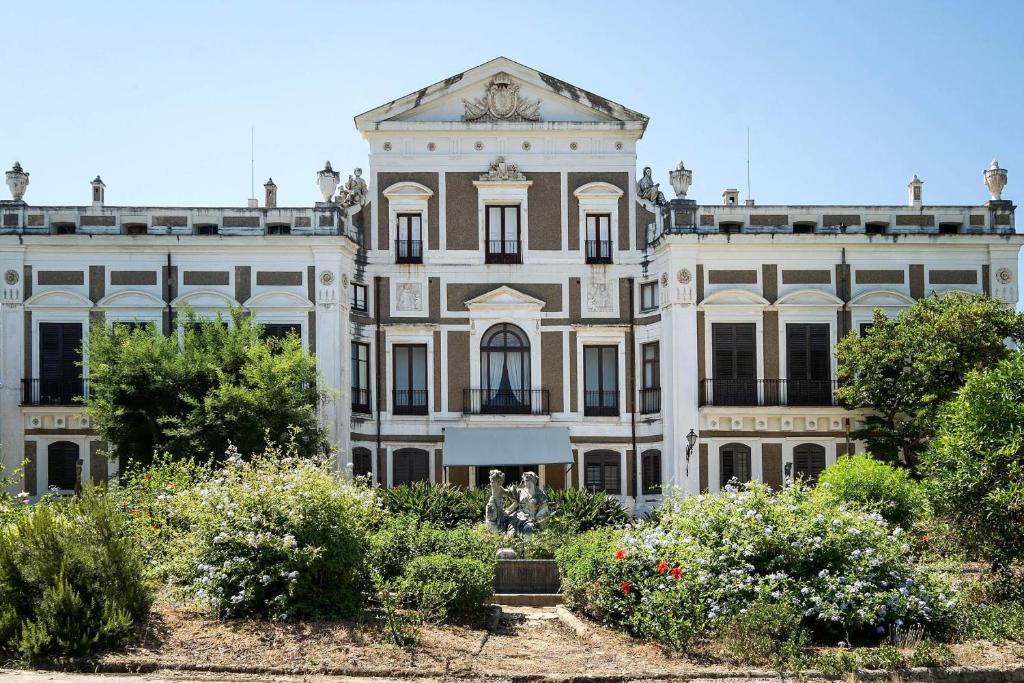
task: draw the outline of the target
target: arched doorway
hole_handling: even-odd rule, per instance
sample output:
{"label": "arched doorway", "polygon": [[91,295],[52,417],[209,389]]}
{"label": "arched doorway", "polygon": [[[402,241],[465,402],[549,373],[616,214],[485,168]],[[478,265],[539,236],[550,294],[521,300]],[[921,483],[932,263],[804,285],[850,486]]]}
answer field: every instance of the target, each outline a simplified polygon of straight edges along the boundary
{"label": "arched doorway", "polygon": [[64,491],[75,491],[78,476],[77,466],[79,458],[79,448],[78,444],[66,441],[60,441],[49,444],[47,451],[47,482],[48,488],[54,488]]}

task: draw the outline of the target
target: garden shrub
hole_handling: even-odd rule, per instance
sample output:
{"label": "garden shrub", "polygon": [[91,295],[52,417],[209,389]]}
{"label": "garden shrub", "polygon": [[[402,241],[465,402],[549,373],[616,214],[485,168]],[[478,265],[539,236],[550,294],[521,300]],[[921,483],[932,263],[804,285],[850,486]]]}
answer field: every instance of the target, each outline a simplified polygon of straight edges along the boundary
{"label": "garden shrub", "polygon": [[955,662],[955,654],[949,646],[943,643],[939,643],[927,638],[921,641],[915,648],[909,660],[910,665],[914,667],[947,667],[952,666]]}
{"label": "garden shrub", "polygon": [[547,523],[549,528],[571,534],[575,534],[603,527],[625,524],[629,519],[629,515],[616,498],[609,497],[603,491],[595,492],[574,488],[547,489],[546,493],[549,499],[550,516]]}
{"label": "garden shrub", "polygon": [[160,513],[177,532],[173,555],[169,553],[165,572],[184,594],[220,618],[253,615],[282,619],[292,616],[349,617],[359,612],[365,579],[364,562],[370,529],[380,518],[379,504],[373,491],[341,480],[328,463],[297,457],[292,447],[284,452],[274,447],[246,462],[232,447],[223,466],[211,471],[209,477],[188,488],[169,490],[157,498]]}
{"label": "garden shrub", "polygon": [[480,493],[475,495],[448,484],[435,484],[428,482],[415,482],[411,484],[397,486],[382,490],[382,498],[385,509],[392,514],[413,516],[420,522],[442,527],[453,528],[463,524],[475,524],[483,521],[483,505],[479,504]]}
{"label": "garden shrub", "polygon": [[624,531],[587,534],[557,553],[566,600],[574,607],[640,635],[684,649],[693,635],[713,633],[758,599],[773,605],[788,605],[802,614],[802,624],[820,641],[878,638],[892,627],[920,623],[933,628],[946,619],[953,605],[931,574],[917,567],[904,531],[891,527],[879,514],[847,509],[816,497],[797,484],[774,496],[764,485],[751,484],[739,491],[729,487],[720,495],[668,500],[659,524],[640,524]]}
{"label": "garden shrub", "polygon": [[984,604],[965,602],[955,611],[952,636],[960,640],[983,640],[999,643],[1007,641],[1024,642],[1024,603],[1007,601],[991,604]]}
{"label": "garden shrub", "polygon": [[889,643],[873,648],[858,649],[858,658],[861,669],[894,671],[908,667],[907,657],[897,648]]}
{"label": "garden shrub", "polygon": [[409,516],[387,518],[369,540],[366,563],[384,579],[393,579],[403,574],[411,561],[417,557],[442,554],[455,558],[476,559],[489,567],[493,578],[496,548],[501,539],[482,525],[472,526],[463,526],[453,529],[442,528],[426,524],[420,524],[417,518]]}
{"label": "garden shrub", "polygon": [[988,560],[996,570],[1003,571],[1024,559],[1024,455],[1024,352],[1018,351],[992,369],[971,374],[960,392],[947,406],[937,435],[924,455],[923,465],[936,511],[947,518],[963,544],[974,556]]}
{"label": "garden shrub", "polygon": [[726,660],[736,664],[757,665],[771,664],[779,668],[789,669],[809,642],[809,634],[802,624],[803,615],[792,603],[783,601],[770,601],[759,598],[728,619],[718,629],[716,635],[723,645]]}
{"label": "garden shrub", "polygon": [[133,539],[125,535],[126,522],[116,506],[99,490],[87,485],[81,495],[69,500],[45,501],[25,509],[0,531],[0,649],[28,661],[46,655],[84,655],[102,646],[120,642],[129,635],[135,622],[149,611],[152,595],[144,580],[143,561]]}
{"label": "garden shrub", "polygon": [[405,606],[415,610],[423,619],[431,621],[443,621],[451,617],[467,616],[477,612],[493,593],[494,568],[476,559],[452,557],[446,553],[416,557],[409,562],[399,582],[399,593]]}
{"label": "garden shrub", "polygon": [[927,503],[926,496],[921,484],[911,479],[908,469],[895,467],[876,460],[867,454],[840,457],[819,476],[817,494],[845,503],[856,505],[879,513],[891,524],[908,529],[912,527],[916,517],[921,514]]}

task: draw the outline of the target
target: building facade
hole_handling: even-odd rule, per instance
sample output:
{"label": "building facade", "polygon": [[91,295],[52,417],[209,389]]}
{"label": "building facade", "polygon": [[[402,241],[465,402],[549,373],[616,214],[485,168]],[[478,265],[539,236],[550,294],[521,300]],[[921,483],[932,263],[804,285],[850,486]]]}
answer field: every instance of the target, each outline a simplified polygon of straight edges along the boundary
{"label": "building facade", "polygon": [[[664,487],[713,492],[732,477],[781,484],[785,476],[812,475],[858,445],[848,436],[860,417],[834,405],[835,343],[845,334],[861,332],[876,308],[892,315],[931,293],[955,290],[989,294],[1013,306],[1018,299],[1014,205],[1000,196],[1007,174],[995,165],[984,174],[992,199],[976,206],[925,205],[917,177],[908,185],[908,203],[901,206],[761,206],[727,189],[721,204],[701,205],[687,198],[691,172],[680,165],[668,178],[677,198],[667,200],[647,169],[637,173],[637,146],[648,124],[647,116],[502,57],[357,116],[354,122],[369,144],[369,165],[343,182],[329,164],[315,178],[323,199],[303,208],[277,208],[275,185],[268,181],[264,205],[241,208],[114,207],[104,204],[104,184],[96,178],[88,206],[33,206],[23,200],[29,177],[18,166],[6,175],[15,200],[0,202],[0,270],[3,274],[0,442],[8,468],[27,460],[23,489],[36,496],[50,486],[66,490],[79,477],[101,481],[117,471],[73,397],[88,392],[88,325],[151,320],[173,335],[177,309],[185,305],[211,318],[231,304],[243,306],[274,335],[294,331],[315,355],[325,384],[342,392],[320,408],[340,465],[386,486],[422,479],[475,487],[500,456],[509,478],[534,468],[546,486],[600,488],[641,510],[657,503]],[[562,456],[533,459],[527,435],[548,430],[567,435]],[[480,454],[445,452],[454,430],[477,435]]]}

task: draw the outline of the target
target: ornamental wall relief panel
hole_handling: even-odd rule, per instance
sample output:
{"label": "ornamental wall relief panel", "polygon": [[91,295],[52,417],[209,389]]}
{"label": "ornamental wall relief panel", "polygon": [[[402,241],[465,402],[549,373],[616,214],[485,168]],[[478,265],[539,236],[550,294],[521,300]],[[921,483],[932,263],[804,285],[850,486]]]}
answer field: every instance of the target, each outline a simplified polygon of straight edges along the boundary
{"label": "ornamental wall relief panel", "polygon": [[396,285],[396,310],[403,312],[419,312],[423,310],[422,283],[400,283]]}
{"label": "ornamental wall relief panel", "polygon": [[607,282],[593,281],[588,283],[587,292],[587,311],[590,313],[614,313],[614,302],[610,286]]}

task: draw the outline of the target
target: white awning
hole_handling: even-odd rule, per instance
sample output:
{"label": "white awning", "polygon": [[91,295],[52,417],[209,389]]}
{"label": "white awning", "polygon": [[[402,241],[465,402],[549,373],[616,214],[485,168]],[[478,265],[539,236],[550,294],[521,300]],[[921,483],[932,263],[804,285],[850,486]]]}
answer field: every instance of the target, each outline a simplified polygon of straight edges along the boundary
{"label": "white awning", "polygon": [[573,460],[569,439],[568,427],[506,427],[502,428],[470,427],[449,427],[444,429],[443,466],[484,466],[554,464],[571,464]]}

